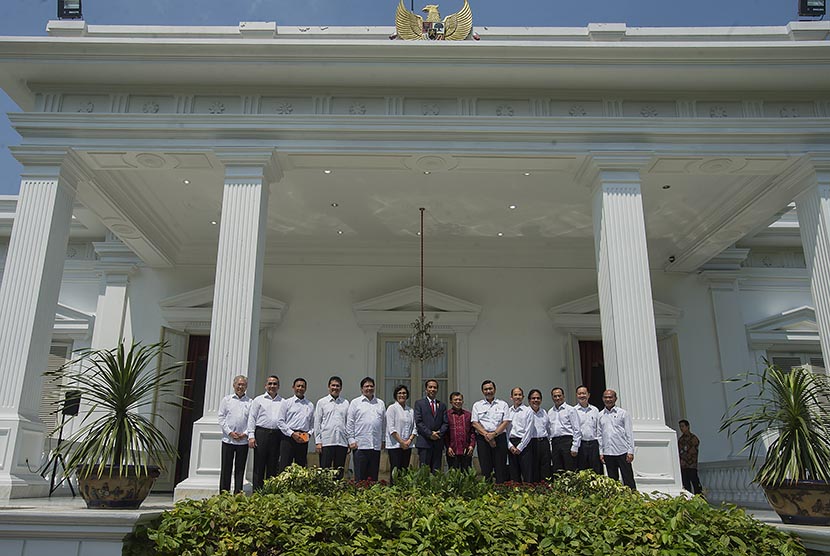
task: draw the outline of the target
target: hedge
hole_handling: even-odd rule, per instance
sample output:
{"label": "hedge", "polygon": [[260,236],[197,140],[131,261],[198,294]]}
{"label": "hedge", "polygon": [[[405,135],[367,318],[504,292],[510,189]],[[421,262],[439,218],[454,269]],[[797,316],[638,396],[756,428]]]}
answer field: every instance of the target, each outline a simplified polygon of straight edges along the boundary
{"label": "hedge", "polygon": [[325,472],[294,469],[268,482],[265,491],[251,496],[223,494],[204,500],[185,500],[130,538],[123,553],[129,556],[160,555],[354,556],[571,555],[759,555],[782,556],[806,554],[802,546],[793,538],[750,517],[736,507],[713,508],[701,498],[648,496],[633,492],[614,481],[588,472],[568,474],[552,485],[518,486],[495,486],[462,472],[437,475],[416,472],[397,479],[395,486],[348,484],[326,476]]}

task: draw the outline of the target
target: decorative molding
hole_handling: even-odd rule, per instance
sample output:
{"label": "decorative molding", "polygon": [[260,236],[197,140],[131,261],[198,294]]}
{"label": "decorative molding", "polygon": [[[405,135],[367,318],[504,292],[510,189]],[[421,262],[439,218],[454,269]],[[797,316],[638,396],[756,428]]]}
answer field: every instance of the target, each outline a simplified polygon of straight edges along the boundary
{"label": "decorative molding", "polygon": [[[214,284],[205,287],[196,289],[163,299],[159,303],[163,319],[172,328],[191,333],[201,333],[210,332],[212,318],[214,295]],[[261,299],[260,320],[260,330],[274,328],[280,325],[288,306],[285,302],[263,295]]]}
{"label": "decorative molding", "polygon": [[52,340],[87,340],[91,338],[94,327],[95,319],[95,315],[81,311],[60,303],[58,303],[54,318],[54,322],[52,330]]}
{"label": "decorative molding", "polygon": [[787,349],[791,350],[793,345],[817,347],[821,345],[814,307],[800,306],[782,312],[754,323],[746,325],[746,330],[750,348],[754,350],[776,348]]}
{"label": "decorative molding", "polygon": [[[592,294],[569,302],[549,308],[547,313],[554,327],[562,332],[584,337],[601,337],[599,294]],[[683,314],[681,309],[659,301],[652,300],[656,330],[657,336],[665,336],[674,332]]]}
{"label": "decorative molding", "polygon": [[[365,330],[369,328],[375,331],[382,331],[395,328],[399,333],[402,327],[408,329],[410,324],[420,315],[420,287],[416,285],[353,304],[353,308],[358,325]],[[424,287],[424,303],[427,320],[433,320],[435,332],[469,332],[476,325],[482,309],[480,305]]]}

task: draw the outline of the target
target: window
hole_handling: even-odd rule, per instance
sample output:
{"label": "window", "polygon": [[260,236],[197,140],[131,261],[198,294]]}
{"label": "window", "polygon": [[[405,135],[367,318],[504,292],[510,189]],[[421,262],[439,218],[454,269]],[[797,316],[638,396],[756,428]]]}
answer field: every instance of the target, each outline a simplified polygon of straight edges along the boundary
{"label": "window", "polygon": [[410,391],[410,400],[414,400],[424,395],[423,386],[424,381],[428,379],[434,379],[438,381],[439,387],[438,399],[447,402],[450,392],[454,391],[457,387],[455,363],[455,337],[451,335],[440,335],[439,338],[445,349],[444,354],[440,357],[422,363],[417,361],[410,361],[401,357],[398,351],[399,342],[408,337],[403,335],[392,335],[380,334],[378,344],[378,367],[377,371],[378,383],[376,391],[383,401],[388,405],[394,402],[393,393],[395,388],[401,384],[407,386]]}
{"label": "window", "polygon": [[791,352],[785,353],[774,353],[770,352],[767,357],[771,363],[785,370],[795,367],[805,366],[809,365],[814,372],[825,372],[825,367],[822,355],[817,353],[795,353]]}

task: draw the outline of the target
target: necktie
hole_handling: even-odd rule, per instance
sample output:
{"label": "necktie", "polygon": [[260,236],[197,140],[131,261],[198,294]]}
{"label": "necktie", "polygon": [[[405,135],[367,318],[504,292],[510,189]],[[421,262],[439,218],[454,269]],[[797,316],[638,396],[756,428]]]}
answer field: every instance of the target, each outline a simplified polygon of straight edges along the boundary
{"label": "necktie", "polygon": [[431,405],[432,415],[435,416],[436,411],[435,402],[434,400],[431,400]]}

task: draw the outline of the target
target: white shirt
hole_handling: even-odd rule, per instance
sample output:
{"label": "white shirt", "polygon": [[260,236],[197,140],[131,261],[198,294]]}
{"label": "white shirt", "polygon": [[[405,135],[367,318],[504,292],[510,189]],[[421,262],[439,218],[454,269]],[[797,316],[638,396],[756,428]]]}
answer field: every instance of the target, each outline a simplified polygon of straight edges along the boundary
{"label": "white shirt", "polygon": [[233,439],[229,436],[231,432],[242,433],[247,433],[248,419],[251,404],[251,400],[245,393],[242,397],[238,397],[234,394],[229,394],[220,401],[218,412],[218,422],[222,430],[222,442],[226,443],[239,445],[248,443],[247,438]]}
{"label": "white shirt", "polygon": [[393,403],[386,409],[386,449],[395,449],[401,447],[400,443],[394,438],[393,433],[397,432],[400,437],[405,440],[417,434],[415,431],[414,410],[409,406],[403,407],[398,403]]}
{"label": "white shirt", "polygon": [[588,441],[597,440],[599,436],[599,411],[597,408],[590,404],[584,407],[578,404],[574,408],[576,409],[580,422],[580,429],[583,441]]}
{"label": "white shirt", "polygon": [[249,438],[255,438],[255,427],[261,427],[271,429],[278,429],[277,423],[278,411],[283,398],[278,394],[273,398],[266,392],[252,400],[249,413],[247,433]]}
{"label": "white shirt", "polygon": [[522,439],[529,430],[532,423],[530,414],[533,412],[530,407],[523,405],[517,407],[514,405],[509,407],[510,425],[508,425],[508,436]]}
{"label": "white shirt", "polygon": [[525,434],[517,448],[522,452],[529,443],[531,439],[542,438],[548,439],[549,423],[549,417],[546,411],[540,407],[537,412],[533,412],[532,408],[527,408],[530,410],[526,413],[530,416],[528,432]]}
{"label": "white shirt", "polygon": [[363,450],[368,449],[380,451],[382,447],[384,422],[385,418],[385,403],[380,399],[374,396],[371,401],[363,395],[351,401],[348,409],[346,429],[350,445],[357,442],[357,449]]}
{"label": "white shirt", "polygon": [[581,442],[581,433],[579,417],[575,409],[566,403],[562,403],[558,408],[554,405],[548,412],[550,423],[550,437],[553,438],[564,436],[572,436],[571,452],[577,452]]}
{"label": "white shirt", "polygon": [[600,454],[615,456],[627,454],[634,454],[634,445],[632,421],[630,415],[623,409],[615,406],[610,410],[604,408],[599,415],[599,440]]}
{"label": "white shirt", "polygon": [[506,402],[494,398],[493,402],[488,402],[486,399],[477,401],[473,405],[471,413],[471,422],[478,422],[488,432],[494,432],[503,421],[510,421],[510,415],[509,408]]}
{"label": "white shirt", "polygon": [[314,404],[305,398],[300,398],[293,396],[281,402],[278,414],[278,426],[282,433],[287,436],[291,436],[295,431],[313,433],[313,422]]}
{"label": "white shirt", "polygon": [[317,401],[314,416],[314,428],[316,439],[316,443],[325,446],[348,446],[348,439],[346,433],[346,424],[349,402],[341,396],[336,399],[329,395]]}

